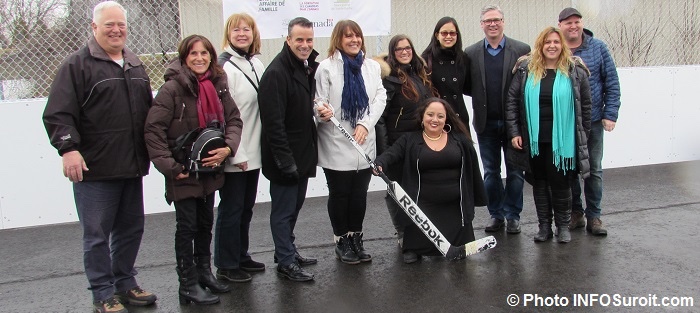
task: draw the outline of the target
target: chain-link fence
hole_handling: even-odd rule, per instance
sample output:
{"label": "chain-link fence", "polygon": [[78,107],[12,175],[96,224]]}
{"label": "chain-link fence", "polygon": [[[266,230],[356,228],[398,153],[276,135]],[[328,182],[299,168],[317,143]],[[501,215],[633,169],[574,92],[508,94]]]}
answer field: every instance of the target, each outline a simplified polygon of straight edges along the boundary
{"label": "chain-link fence", "polygon": [[[582,13],[585,25],[594,35],[607,43],[619,67],[688,65],[700,63],[700,0],[675,1],[609,0],[506,0],[495,3],[501,6],[505,14],[505,32],[509,36],[531,44],[540,30],[547,26],[556,25],[558,13],[563,7],[574,6]],[[83,46],[91,34],[90,26],[92,9],[100,0],[0,0],[0,99],[22,99],[46,97],[57,68],[67,55]],[[205,35],[217,46],[221,43],[224,19],[221,0],[122,0],[128,12],[129,34],[127,45],[145,62],[155,91],[162,83],[162,78],[167,60],[173,58],[178,41],[184,36],[195,33]],[[416,47],[421,51],[428,44],[433,27],[439,18],[448,15],[459,21],[463,43],[465,47],[481,39],[484,35],[479,26],[480,8],[490,1],[454,0],[392,0],[392,34],[365,38],[369,56],[386,50],[391,35],[403,33],[411,37]],[[263,40],[263,54],[259,57],[266,64],[281,50],[283,39]],[[314,46],[324,58],[328,46],[329,38],[318,38]]]}

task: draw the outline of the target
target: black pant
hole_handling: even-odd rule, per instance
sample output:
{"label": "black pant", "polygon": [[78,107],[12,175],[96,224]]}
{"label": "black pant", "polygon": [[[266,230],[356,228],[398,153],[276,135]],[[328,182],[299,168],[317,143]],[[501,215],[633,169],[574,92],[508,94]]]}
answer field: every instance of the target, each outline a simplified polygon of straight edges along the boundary
{"label": "black pant", "polygon": [[250,171],[225,173],[225,182],[219,193],[221,199],[217,211],[218,216],[215,229],[215,255],[214,262],[217,268],[224,269],[238,269],[241,262],[249,261],[252,257],[248,254],[249,242],[249,230],[256,198],[260,169]]}
{"label": "black pant", "polygon": [[538,220],[540,224],[550,224],[553,216],[557,226],[567,226],[570,220],[571,208],[571,197],[570,180],[577,177],[575,171],[570,171],[560,170],[554,165],[552,147],[551,143],[539,143],[539,150],[540,154],[531,158],[530,162],[533,179],[533,196],[537,210]]}
{"label": "black pant", "polygon": [[211,256],[210,247],[212,237],[214,194],[212,193],[203,198],[191,198],[175,201],[176,221],[175,246],[175,253],[178,267],[185,269],[194,265],[194,257]]}
{"label": "black pant", "polygon": [[270,221],[271,231],[275,247],[275,254],[281,266],[287,266],[294,262],[296,249],[294,231],[299,213],[304,203],[308,184],[308,177],[301,177],[295,185],[279,184],[274,182],[270,182],[271,209],[270,216]]}
{"label": "black pant", "polygon": [[337,171],[324,168],[329,194],[327,207],[334,234],[338,236],[344,235],[351,231],[356,232],[361,232],[363,228],[363,223],[366,210],[367,191],[371,177],[371,169],[344,171]]}

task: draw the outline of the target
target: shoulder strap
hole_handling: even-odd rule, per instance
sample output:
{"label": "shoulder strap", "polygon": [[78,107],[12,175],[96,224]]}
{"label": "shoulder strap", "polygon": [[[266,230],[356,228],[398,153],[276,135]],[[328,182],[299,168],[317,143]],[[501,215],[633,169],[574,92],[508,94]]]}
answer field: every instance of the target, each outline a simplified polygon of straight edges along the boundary
{"label": "shoulder strap", "polygon": [[[257,86],[247,74],[236,64],[232,61],[231,62],[230,57],[227,61],[230,63],[239,70],[240,70],[256,91],[257,92],[259,92]],[[256,74],[256,80],[257,78],[257,72]],[[252,64],[251,65],[252,67]]]}
{"label": "shoulder strap", "polygon": [[229,53],[225,51],[219,55],[217,59],[217,63],[222,67],[223,67],[226,61],[230,60],[230,59],[232,55]]}

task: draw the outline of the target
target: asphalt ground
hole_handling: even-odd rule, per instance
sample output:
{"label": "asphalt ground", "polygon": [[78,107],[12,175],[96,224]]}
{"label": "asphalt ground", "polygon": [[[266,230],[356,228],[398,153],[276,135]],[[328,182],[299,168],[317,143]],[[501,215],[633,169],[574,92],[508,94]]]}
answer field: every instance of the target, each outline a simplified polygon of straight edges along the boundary
{"label": "asphalt ground", "polygon": [[[269,221],[269,203],[256,204],[251,229],[251,253],[254,259],[267,265],[266,271],[254,275],[250,283],[232,283],[232,292],[221,295],[221,303],[209,306],[179,305],[174,253],[175,218],[173,212],[147,215],[144,237],[137,263],[139,284],[160,297],[155,305],[148,307],[127,306],[130,312],[539,312],[700,312],[700,165],[698,161],[604,170],[605,187],[602,219],[610,234],[605,237],[593,236],[582,229],[572,230],[572,241],[566,245],[553,241],[535,244],[532,238],[538,230],[530,186],[526,184],[521,234],[494,233],[498,243],[495,248],[459,261],[450,261],[440,257],[424,258],[415,264],[404,264],[386,211],[383,192],[369,192],[364,232],[366,249],[374,256],[372,262],[355,265],[342,264],[335,259],[325,197],[307,199],[296,228],[297,244],[302,255],[319,258],[318,264],[305,267],[317,277],[313,282],[302,283],[285,280],[276,275]],[[76,223],[0,231],[0,312],[91,312],[91,297],[83,270],[80,226]],[[483,229],[489,217],[486,208],[477,208],[474,224],[476,238],[488,235]]]}

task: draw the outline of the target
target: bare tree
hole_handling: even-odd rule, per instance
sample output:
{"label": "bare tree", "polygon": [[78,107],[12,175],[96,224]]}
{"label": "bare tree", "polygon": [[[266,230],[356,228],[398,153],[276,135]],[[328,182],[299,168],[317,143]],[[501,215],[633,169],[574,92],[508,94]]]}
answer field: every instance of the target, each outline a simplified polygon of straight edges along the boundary
{"label": "bare tree", "polygon": [[693,57],[697,55],[699,50],[696,44],[700,43],[700,22],[698,22],[700,18],[700,1],[696,0],[689,0],[680,2],[679,3],[678,10],[684,13],[677,16],[680,18],[670,20],[678,39],[674,44],[674,50],[678,58],[678,64],[686,65],[687,64],[692,64]]}
{"label": "bare tree", "polygon": [[663,27],[661,15],[648,19],[642,18],[630,19],[626,17],[611,21],[607,21],[602,28],[603,32],[609,39],[608,44],[614,56],[618,66],[644,66],[653,65],[651,59],[657,46],[653,44],[658,40],[657,36],[661,33]]}
{"label": "bare tree", "polygon": [[34,34],[45,30],[58,19],[65,5],[64,1],[60,0],[0,0],[0,30],[4,37],[10,39],[13,46],[31,38]]}

